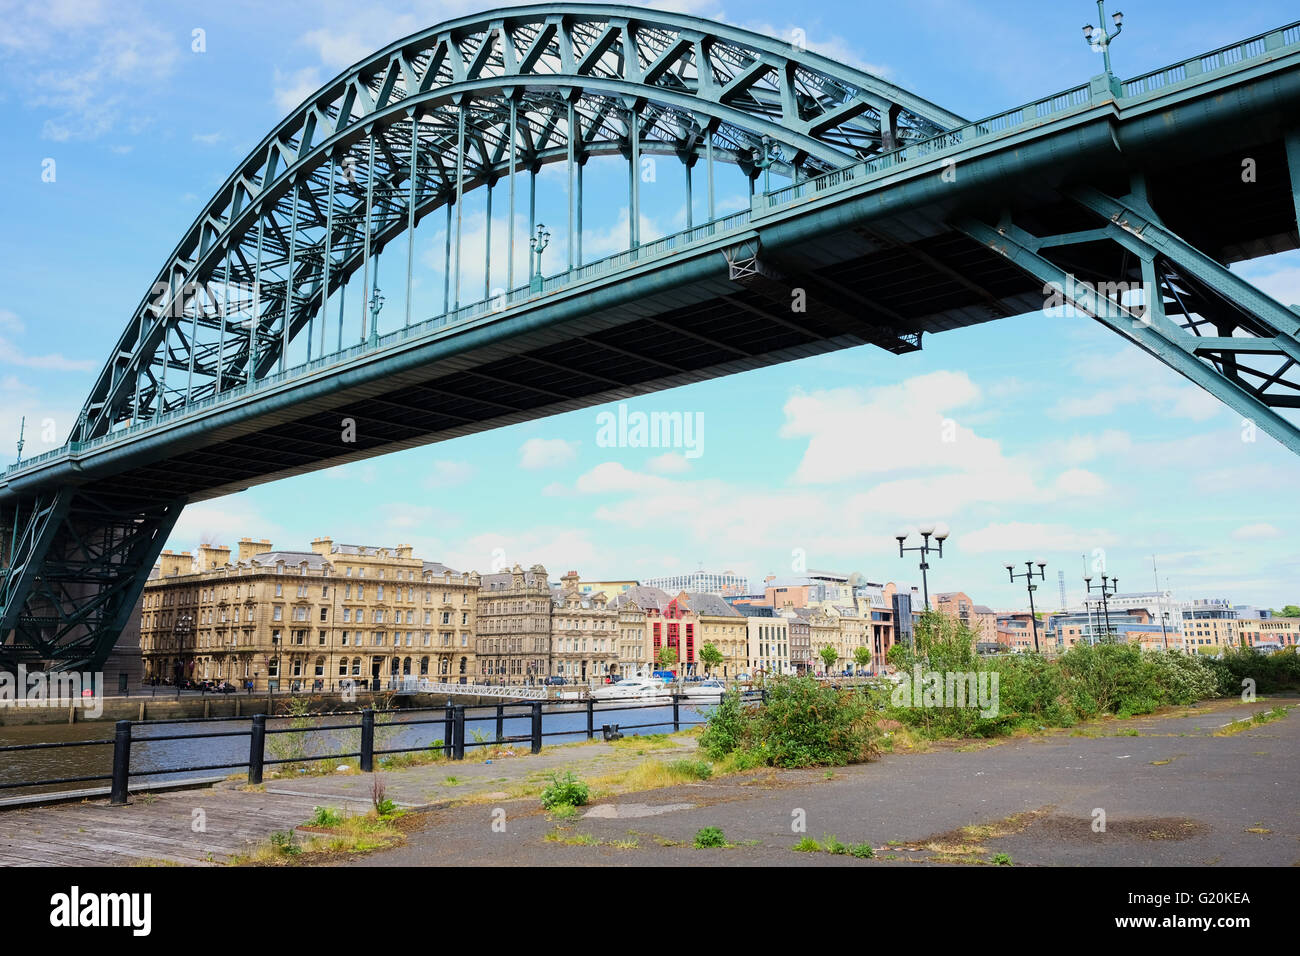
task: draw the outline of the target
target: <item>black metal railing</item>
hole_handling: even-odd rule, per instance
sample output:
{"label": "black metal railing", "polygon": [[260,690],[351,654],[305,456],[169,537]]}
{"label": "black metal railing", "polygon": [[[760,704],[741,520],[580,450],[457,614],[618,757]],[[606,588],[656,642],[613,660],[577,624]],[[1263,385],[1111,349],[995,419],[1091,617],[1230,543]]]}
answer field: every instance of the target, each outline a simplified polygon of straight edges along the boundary
{"label": "black metal railing", "polygon": [[[262,784],[265,767],[357,758],[361,772],[373,772],[377,756],[427,752],[438,743],[445,759],[463,760],[467,750],[513,744],[527,744],[534,755],[541,752],[545,739],[561,737],[594,739],[598,732],[606,737],[671,726],[673,732],[707,722],[701,716],[682,713],[682,706],[712,706],[720,703],[723,695],[692,695],[675,694],[605,700],[516,702],[469,706],[449,702],[444,708],[422,708],[376,711],[372,708],[318,715],[291,715],[274,718],[291,721],[288,726],[268,727],[266,713],[240,717],[212,717],[117,721],[111,739],[2,746],[0,753],[72,747],[113,747],[111,773],[2,782],[0,790],[109,781],[110,804],[123,805],[127,802],[131,779],[222,770],[246,769],[249,784]],[[132,745],[170,741],[198,741],[240,737],[249,739],[247,760],[131,770]],[[276,735],[325,733],[333,731],[360,731],[358,748],[289,756],[267,755],[267,739]],[[442,725],[442,739],[416,746],[376,747],[376,729],[417,727],[423,725]],[[247,728],[136,736],[139,727],[247,721]],[[600,714],[671,707],[671,715],[640,723],[596,723]],[[583,727],[543,730],[543,717],[550,715],[586,713]],[[505,734],[506,720],[527,719],[528,733]],[[494,730],[467,740],[467,726],[489,724]],[[741,694],[746,700],[757,701],[766,696],[760,691]],[[304,726],[303,721],[319,717],[320,725]],[[357,722],[334,722],[347,716],[360,718]],[[376,722],[377,713],[391,719]]]}

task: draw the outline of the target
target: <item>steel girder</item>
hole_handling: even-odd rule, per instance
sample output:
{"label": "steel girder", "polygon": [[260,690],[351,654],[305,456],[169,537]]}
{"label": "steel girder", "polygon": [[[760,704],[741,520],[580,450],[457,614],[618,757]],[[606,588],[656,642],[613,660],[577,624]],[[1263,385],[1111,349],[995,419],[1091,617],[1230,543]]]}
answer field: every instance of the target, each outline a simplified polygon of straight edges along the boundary
{"label": "steel girder", "polygon": [[[739,163],[755,176],[752,154],[766,135],[783,149],[785,167],[810,175],[959,126],[964,120],[877,77],[771,38],[693,17],[621,6],[559,3],[506,9],[451,21],[390,45],[326,84],[273,130],[219,190],[181,240],[130,320],[92,390],[70,439],[81,442],[271,373],[294,340],[337,288],[404,228],[475,187],[555,161],[582,162],[591,155],[640,152],[676,155],[689,165],[706,154]],[[320,350],[325,348],[325,322],[321,317]]]}
{"label": "steel girder", "polygon": [[[1226,404],[1291,450],[1300,455],[1300,425],[1278,410],[1300,408],[1300,310],[1283,306],[1219,262],[1199,250],[1165,226],[1146,199],[1143,181],[1137,176],[1132,194],[1116,199],[1088,186],[1071,191],[1072,199],[1096,216],[1097,228],[1045,236],[1033,235],[1005,215],[995,227],[973,218],[958,222],[956,227],[1044,283],[1045,301],[1056,297],[1114,330]],[[1128,254],[1121,274],[1076,276],[1052,259],[1097,242],[1114,244]]]}
{"label": "steel girder", "polygon": [[0,523],[7,559],[0,599],[0,635],[11,635],[11,641],[0,645],[0,667],[28,661],[52,669],[99,670],[114,646],[140,596],[144,583],[181,511],[182,501],[143,505],[112,501],[66,486],[48,495],[18,498],[13,511],[6,510]]}

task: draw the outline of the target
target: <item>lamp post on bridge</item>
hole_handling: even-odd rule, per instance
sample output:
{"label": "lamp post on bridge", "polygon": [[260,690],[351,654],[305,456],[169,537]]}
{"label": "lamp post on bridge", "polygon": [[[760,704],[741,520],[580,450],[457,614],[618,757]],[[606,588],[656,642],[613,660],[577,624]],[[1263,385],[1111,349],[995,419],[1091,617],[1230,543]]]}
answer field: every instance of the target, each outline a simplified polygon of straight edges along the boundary
{"label": "lamp post on bridge", "polygon": [[752,150],[752,154],[755,167],[763,171],[764,177],[764,194],[770,192],[770,168],[784,158],[780,146],[773,143],[770,136],[764,135],[761,141],[762,151],[756,148]]}
{"label": "lamp post on bridge", "polygon": [[539,293],[543,291],[543,280],[541,262],[542,252],[548,247],[550,234],[543,224],[538,222],[536,236],[530,237],[529,244],[535,255],[536,267],[534,275],[530,279],[530,293]]}
{"label": "lamp post on bridge", "polygon": [[1038,586],[1033,583],[1035,574],[1033,565],[1037,564],[1037,575],[1040,580],[1044,579],[1045,561],[1040,559],[1036,561],[1025,561],[1027,571],[1018,574],[1013,571],[1014,566],[1012,562],[1007,562],[1004,566],[1008,571],[1012,584],[1018,577],[1026,580],[1031,613],[1035,653],[1039,653],[1039,643],[1037,622],[1033,596]]}
{"label": "lamp post on bridge", "polygon": [[1109,75],[1112,71],[1109,50],[1109,44],[1122,32],[1123,12],[1115,12],[1112,16],[1115,27],[1114,32],[1108,32],[1104,27],[1104,22],[1106,16],[1104,8],[1104,0],[1097,0],[1099,21],[1103,25],[1095,28],[1090,24],[1082,27],[1085,41],[1094,52],[1099,51],[1103,53],[1105,73]]}
{"label": "lamp post on bridge", "polygon": [[378,316],[385,302],[385,298],[377,284],[372,293],[369,306],[371,318],[371,324],[370,333],[368,337],[368,344],[375,345],[378,343]]}

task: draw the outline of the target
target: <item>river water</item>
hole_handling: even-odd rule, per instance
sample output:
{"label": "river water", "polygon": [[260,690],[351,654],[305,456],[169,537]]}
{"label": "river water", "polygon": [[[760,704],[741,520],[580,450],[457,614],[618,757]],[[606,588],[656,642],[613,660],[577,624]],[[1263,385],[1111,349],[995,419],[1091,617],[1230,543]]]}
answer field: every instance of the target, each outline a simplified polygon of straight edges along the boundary
{"label": "river water", "polygon": [[[132,732],[131,761],[132,783],[147,780],[166,781],[246,772],[249,754],[251,719],[243,718],[181,723],[135,723]],[[0,788],[0,799],[18,795],[108,786],[112,763],[114,722],[0,727],[0,746],[57,742],[108,742],[93,745],[25,751],[0,751],[0,784],[59,778],[104,775],[104,780]],[[325,715],[302,718],[268,718],[265,759],[349,753],[359,751],[360,729],[327,729],[360,722],[360,715]],[[442,710],[376,713],[375,750],[424,749],[446,737]],[[629,706],[600,701],[594,713],[594,733],[599,739],[602,724],[618,724],[627,735],[669,733],[673,730],[671,705]],[[543,746],[586,739],[586,712],[584,704],[567,705],[550,703],[542,718]],[[475,730],[491,743],[496,737],[495,708],[472,708],[466,712],[466,759],[476,760]],[[506,705],[502,731],[505,737],[530,735],[531,721],[528,706]],[[714,705],[707,700],[697,704],[680,704],[681,726],[703,721]],[[511,745],[517,751],[528,752],[528,740]],[[190,740],[200,734],[238,734]],[[268,774],[279,767],[268,762],[264,771]],[[228,769],[185,770],[222,765]],[[292,730],[287,734],[269,733],[277,728]]]}

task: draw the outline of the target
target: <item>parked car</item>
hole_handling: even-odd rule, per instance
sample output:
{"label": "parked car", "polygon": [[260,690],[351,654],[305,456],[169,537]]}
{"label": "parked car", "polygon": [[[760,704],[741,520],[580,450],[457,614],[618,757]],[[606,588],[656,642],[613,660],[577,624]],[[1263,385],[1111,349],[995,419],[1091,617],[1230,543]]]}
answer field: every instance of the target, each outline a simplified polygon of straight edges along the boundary
{"label": "parked car", "polygon": [[671,683],[676,681],[678,679],[676,674],[671,671],[659,670],[661,671],[654,671],[651,676],[659,679],[665,682]]}
{"label": "parked car", "polygon": [[551,675],[546,677],[544,684],[549,685],[565,685],[567,682],[565,677],[555,675]]}

